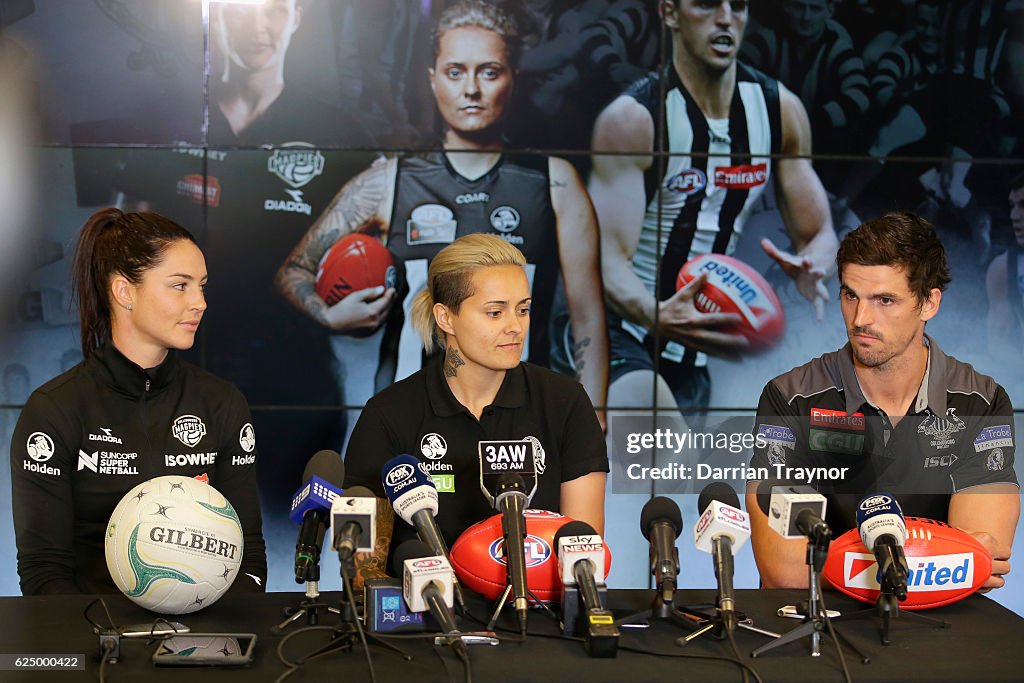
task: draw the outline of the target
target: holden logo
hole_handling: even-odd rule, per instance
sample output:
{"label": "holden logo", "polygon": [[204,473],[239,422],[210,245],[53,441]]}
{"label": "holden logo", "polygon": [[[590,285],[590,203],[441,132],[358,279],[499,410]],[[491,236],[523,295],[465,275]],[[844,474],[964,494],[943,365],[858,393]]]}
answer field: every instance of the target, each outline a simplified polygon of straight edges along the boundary
{"label": "holden logo", "polygon": [[436,460],[442,458],[447,452],[447,445],[445,439],[440,435],[436,433],[428,433],[421,439],[420,450],[423,456],[431,460]]}
{"label": "holden logo", "polygon": [[44,462],[50,459],[54,454],[55,448],[52,440],[47,434],[40,432],[34,432],[28,438],[26,446],[29,457],[38,462]]}
{"label": "holden logo", "polygon": [[394,486],[414,476],[415,469],[409,463],[403,463],[390,470],[386,476],[386,484],[389,486]]}
{"label": "holden logo", "polygon": [[879,506],[891,504],[892,500],[889,496],[882,494],[866,498],[861,502],[859,506],[861,510],[867,510]]}
{"label": "holden logo", "polygon": [[240,431],[239,442],[242,449],[247,453],[251,453],[255,447],[255,439],[254,430],[251,423],[246,423]]}
{"label": "holden logo", "polygon": [[508,233],[513,231],[520,225],[520,216],[516,209],[508,206],[501,206],[494,210],[490,216],[490,221],[493,228],[499,232]]}

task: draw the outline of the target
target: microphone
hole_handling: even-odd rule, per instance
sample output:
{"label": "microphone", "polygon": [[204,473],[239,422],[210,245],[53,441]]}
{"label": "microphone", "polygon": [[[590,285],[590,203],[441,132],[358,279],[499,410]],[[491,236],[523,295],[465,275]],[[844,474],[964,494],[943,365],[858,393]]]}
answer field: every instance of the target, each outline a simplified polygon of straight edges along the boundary
{"label": "microphone", "polygon": [[758,486],[756,497],[761,510],[768,518],[769,526],[786,539],[807,538],[820,542],[831,538],[831,531],[824,521],[827,499],[808,485],[793,486],[782,480],[774,479],[762,481]]}
{"label": "microphone", "polygon": [[[603,607],[597,586],[604,581],[605,549],[601,538],[589,524],[579,521],[573,521],[561,526],[553,540],[553,544],[557,549],[560,575],[564,587],[576,586],[587,617],[587,625],[583,635],[585,648],[590,657],[616,657],[619,631],[615,625],[612,613]],[[563,608],[567,597],[563,590]]]}
{"label": "microphone", "polygon": [[651,570],[656,579],[663,603],[669,604],[673,602],[679,568],[678,550],[675,546],[675,540],[682,531],[682,519],[678,505],[670,499],[662,496],[652,498],[646,503],[641,512],[640,527],[643,535],[650,543]]}
{"label": "microphone", "polygon": [[525,635],[527,626],[528,592],[525,561],[525,524],[524,511],[528,501],[523,479],[519,474],[507,472],[498,479],[494,501],[494,506],[502,514],[502,529],[504,540],[504,552],[507,564],[507,570],[521,633]]}
{"label": "microphone", "polygon": [[351,560],[356,552],[372,552],[374,540],[376,536],[376,497],[368,488],[358,486],[348,489],[344,494],[335,497],[331,510],[331,526],[332,548],[337,551],[343,567]]}
{"label": "microphone", "polygon": [[734,630],[736,624],[735,601],[733,586],[733,556],[751,536],[750,520],[741,509],[738,497],[731,487],[722,482],[714,482],[704,488],[698,497],[698,507],[702,512],[694,531],[696,549],[713,554],[716,579],[718,583],[718,609],[722,616],[726,630]]}
{"label": "microphone", "polygon": [[538,484],[535,445],[532,441],[479,441],[478,446],[480,461],[480,489],[492,507],[496,507],[497,485],[503,476],[510,473],[517,474],[522,478],[528,503],[535,493]]}
{"label": "microphone", "polygon": [[344,474],[344,465],[341,457],[337,452],[322,449],[311,457],[303,471],[303,485],[292,498],[289,518],[294,522],[301,522],[296,544],[294,570],[296,583],[318,580],[320,555],[326,530],[329,523],[329,513],[335,496],[340,495]]}
{"label": "microphone", "polygon": [[393,566],[395,573],[403,577],[403,596],[411,612],[423,612],[429,610],[446,635],[459,635],[452,611],[454,574],[448,559],[442,555],[435,555],[428,545],[421,540],[411,539],[399,545],[395,552]]}
{"label": "microphone", "polygon": [[888,494],[880,493],[863,498],[858,505],[856,517],[861,540],[873,553],[878,564],[877,579],[884,593],[889,587],[900,602],[907,599],[909,569],[903,548],[907,537],[907,530],[902,510],[894,498]]}
{"label": "microphone", "polygon": [[[396,514],[407,523],[415,527],[419,539],[428,545],[434,556],[449,557],[449,552],[435,519],[438,509],[438,494],[432,478],[423,463],[412,455],[402,454],[391,459],[382,468],[382,480],[385,493]],[[456,601],[464,609],[465,603],[461,588],[456,580],[454,586]]]}

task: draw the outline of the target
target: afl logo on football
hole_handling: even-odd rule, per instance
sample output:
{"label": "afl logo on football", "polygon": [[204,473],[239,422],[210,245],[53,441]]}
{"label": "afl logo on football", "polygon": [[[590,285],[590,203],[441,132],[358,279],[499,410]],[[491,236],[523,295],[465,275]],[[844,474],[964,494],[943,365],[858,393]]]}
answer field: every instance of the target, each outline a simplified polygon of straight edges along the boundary
{"label": "afl logo on football", "polygon": [[255,447],[255,438],[254,429],[251,423],[247,423],[240,429],[239,439],[239,443],[244,452],[251,453]]}
{"label": "afl logo on football", "polygon": [[691,195],[704,189],[707,184],[707,178],[704,172],[699,169],[690,168],[683,171],[667,180],[665,185],[667,189],[682,195]]}
{"label": "afl logo on football", "polygon": [[385,480],[386,485],[393,487],[405,481],[413,476],[415,472],[414,468],[410,464],[402,463],[390,470],[387,474]]}
{"label": "afl logo on football", "polygon": [[447,445],[445,439],[440,435],[436,433],[429,433],[422,437],[420,446],[420,450],[423,456],[431,460],[436,460],[444,457],[447,452]]}
{"label": "afl logo on football", "polygon": [[183,415],[174,420],[172,427],[172,432],[173,436],[186,446],[193,447],[198,444],[206,433],[205,425],[199,417],[192,415]]}
{"label": "afl logo on football", "polygon": [[28,437],[26,445],[27,453],[32,460],[39,462],[44,462],[49,460],[54,455],[55,449],[52,439],[47,434],[40,432],[34,432]]}
{"label": "afl logo on football", "polygon": [[495,230],[505,233],[509,233],[515,230],[520,224],[520,216],[516,209],[508,206],[501,206],[494,210],[490,216],[490,223]]}
{"label": "afl logo on football", "polygon": [[[545,563],[551,556],[551,549],[547,542],[539,537],[531,534],[526,536],[524,543],[525,563],[527,569]],[[494,561],[500,564],[507,564],[504,552],[504,538],[498,538],[489,545],[488,554]]]}
{"label": "afl logo on football", "polygon": [[396,269],[393,265],[389,265],[385,272],[384,283],[385,289],[397,289],[397,273]]}
{"label": "afl logo on football", "polygon": [[281,179],[293,188],[301,188],[324,171],[325,159],[321,152],[308,143],[302,142],[290,142],[283,144],[281,148],[275,150],[268,160],[267,170]]}

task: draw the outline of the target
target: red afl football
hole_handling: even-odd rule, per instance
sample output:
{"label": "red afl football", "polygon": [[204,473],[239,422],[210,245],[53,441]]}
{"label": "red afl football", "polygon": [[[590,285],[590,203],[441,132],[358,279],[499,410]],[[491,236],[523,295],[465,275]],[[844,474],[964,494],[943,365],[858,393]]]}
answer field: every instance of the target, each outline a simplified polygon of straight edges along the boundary
{"label": "red afl football", "polygon": [[[904,548],[910,574],[908,581],[908,597],[899,607],[910,610],[922,610],[953,603],[973,593],[984,584],[991,574],[992,559],[985,547],[974,537],[943,522],[922,518],[906,517],[907,537]],[[851,529],[831,543],[823,575],[838,590],[862,601],[874,603],[879,595],[878,568],[874,556],[862,543],[857,529]]]}
{"label": "red afl football", "polygon": [[677,277],[676,292],[702,273],[707,273],[707,281],[695,298],[695,306],[703,313],[737,313],[743,320],[737,325],[720,327],[721,331],[742,334],[749,342],[751,351],[763,350],[774,344],[782,335],[785,325],[784,311],[774,290],[760,274],[742,261],[722,254],[703,254],[688,261],[681,267]]}
{"label": "red afl football", "polygon": [[329,306],[337,303],[354,291],[380,286],[394,287],[396,277],[393,258],[387,248],[376,237],[356,232],[347,235],[334,244],[324,255],[318,267],[315,283],[315,291]]}
{"label": "red afl football", "polygon": [[[489,599],[497,599],[508,584],[501,525],[502,516],[499,514],[477,523],[465,530],[452,546],[450,554],[452,565],[460,582],[468,588]],[[525,554],[529,589],[542,601],[557,601],[561,595],[562,585],[558,571],[557,548],[553,548],[553,540],[558,530],[572,519],[557,513],[540,510],[526,510],[524,514],[526,522]],[[605,543],[605,575],[611,569],[611,554]]]}

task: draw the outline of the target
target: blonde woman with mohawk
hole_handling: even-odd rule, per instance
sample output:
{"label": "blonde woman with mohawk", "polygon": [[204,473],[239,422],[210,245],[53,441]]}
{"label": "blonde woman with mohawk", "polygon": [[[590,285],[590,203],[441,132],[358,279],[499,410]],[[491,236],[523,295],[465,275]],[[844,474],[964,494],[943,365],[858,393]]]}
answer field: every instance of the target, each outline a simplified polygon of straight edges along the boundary
{"label": "blonde woman with mohawk", "polygon": [[[494,513],[479,489],[478,442],[486,440],[528,440],[534,443],[538,485],[530,507],[555,511],[589,523],[603,533],[605,480],[608,464],[605,442],[592,405],[581,385],[572,379],[520,360],[529,332],[531,297],[523,253],[504,240],[493,235],[471,234],[459,238],[436,254],[429,268],[426,287],[414,300],[411,319],[427,350],[444,349],[416,373],[378,393],[364,408],[346,451],[346,486],[363,485],[384,497],[380,474],[383,463],[405,452],[419,456],[433,476],[441,495],[436,520],[449,547],[464,529]],[[383,575],[389,547],[416,535],[412,527],[389,520],[379,522],[376,551],[358,557],[357,564],[364,579]]]}

